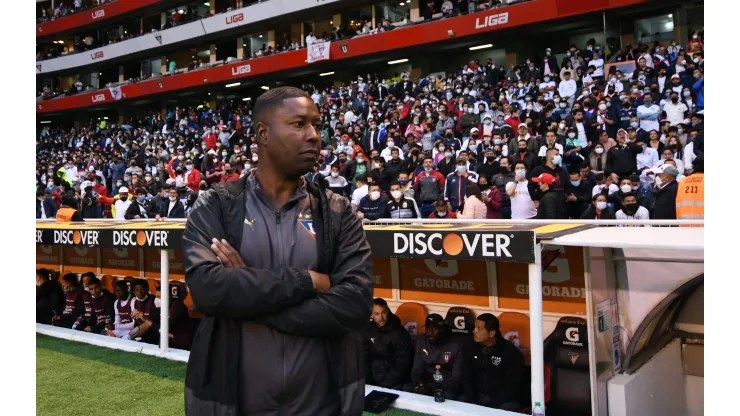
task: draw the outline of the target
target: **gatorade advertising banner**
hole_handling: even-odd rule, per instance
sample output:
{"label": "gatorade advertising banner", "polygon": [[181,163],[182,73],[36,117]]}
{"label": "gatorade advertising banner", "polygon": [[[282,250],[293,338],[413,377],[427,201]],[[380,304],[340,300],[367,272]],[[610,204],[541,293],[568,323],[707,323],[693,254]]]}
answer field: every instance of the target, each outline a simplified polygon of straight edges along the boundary
{"label": "gatorade advertising banner", "polygon": [[61,262],[61,248],[54,246],[48,246],[36,245],[36,268],[45,268],[51,270],[59,270]]}
{"label": "gatorade advertising banner", "polygon": [[63,257],[62,273],[70,272],[79,273],[92,272],[96,273],[98,268],[98,249],[81,246],[79,247],[62,247]]}
{"label": "gatorade advertising banner", "polygon": [[398,259],[401,301],[440,302],[461,305],[490,306],[489,298],[490,294],[487,275],[486,263],[481,261],[464,261],[424,259]]}
{"label": "gatorade advertising banner", "polygon": [[[160,278],[161,274],[161,251],[156,249],[144,249],[144,277],[149,278]],[[169,250],[169,276],[171,280],[184,280],[185,277],[183,259],[183,254],[182,250]]]}
{"label": "gatorade advertising banner", "polygon": [[122,276],[140,276],[141,272],[141,256],[139,248],[125,248],[115,249],[103,248],[101,251],[101,274],[105,275]]}
{"label": "gatorade advertising banner", "polygon": [[374,297],[379,297],[389,299],[393,298],[392,290],[392,286],[391,263],[389,258],[373,257],[374,283]]}
{"label": "gatorade advertising banner", "polygon": [[[543,284],[543,311],[547,313],[570,314],[586,314],[586,297],[584,276],[583,253],[582,247],[566,247],[545,245],[542,250]],[[529,310],[529,303],[528,266],[525,264],[496,262],[498,305],[499,309]]]}

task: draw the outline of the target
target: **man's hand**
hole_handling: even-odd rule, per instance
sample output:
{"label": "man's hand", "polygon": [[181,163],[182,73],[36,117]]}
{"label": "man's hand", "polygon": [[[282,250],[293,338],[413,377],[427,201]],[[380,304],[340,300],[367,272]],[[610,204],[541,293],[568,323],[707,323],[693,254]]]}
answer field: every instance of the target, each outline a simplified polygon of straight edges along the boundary
{"label": "man's hand", "polygon": [[247,267],[240,254],[224,239],[220,240],[213,238],[211,247],[225,268],[232,268]]}
{"label": "man's hand", "polygon": [[361,211],[357,211],[357,214],[359,218],[364,219],[364,213]]}
{"label": "man's hand", "polygon": [[57,315],[55,315],[52,317],[52,321],[56,321],[60,319],[61,318]]}
{"label": "man's hand", "polygon": [[135,215],[134,219],[135,218],[136,219],[140,219],[141,217],[139,215]]}
{"label": "man's hand", "polygon": [[577,201],[577,197],[572,193],[567,197],[567,201],[571,202],[573,201]]}
{"label": "man's hand", "polygon": [[310,275],[313,283],[314,290],[318,293],[324,293],[331,288],[331,283],[330,279],[328,275],[311,270],[307,271]]}
{"label": "man's hand", "polygon": [[132,314],[132,316],[136,321],[136,319],[143,320],[143,312],[139,311],[137,311]]}
{"label": "man's hand", "polygon": [[91,332],[91,327],[89,326],[84,328],[84,332]]}

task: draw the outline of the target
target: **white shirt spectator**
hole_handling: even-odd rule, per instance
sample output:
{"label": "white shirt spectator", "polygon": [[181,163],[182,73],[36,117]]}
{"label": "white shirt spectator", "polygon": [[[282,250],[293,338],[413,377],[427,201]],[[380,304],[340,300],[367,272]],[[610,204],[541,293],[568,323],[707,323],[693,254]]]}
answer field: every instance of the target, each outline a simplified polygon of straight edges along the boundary
{"label": "white shirt spectator", "polygon": [[524,181],[510,182],[505,185],[507,190],[511,187],[516,187],[514,194],[510,197],[511,203],[511,215],[512,219],[531,219],[537,215],[537,210],[535,207],[528,190],[528,181]]}
{"label": "white shirt spectator", "polygon": [[345,123],[353,123],[355,122],[357,118],[353,112],[352,110],[348,110],[344,115],[345,121]]}
{"label": "white shirt spectator", "polygon": [[[685,169],[684,162],[680,159],[673,157],[672,160],[676,163],[676,167],[679,172],[680,175],[684,175]],[[659,167],[665,164],[665,159],[662,158],[658,160],[658,162],[652,167]]]}
{"label": "white shirt spectator", "polygon": [[359,187],[353,191],[352,195],[351,200],[352,205],[356,208],[359,204],[361,199],[366,196],[368,195],[368,186],[366,185],[362,185],[364,186]]}
{"label": "white shirt spectator", "polygon": [[593,74],[594,77],[603,77],[604,75],[603,69],[604,63],[604,61],[601,57],[597,59],[592,59],[588,64],[589,66],[592,65],[596,68]]}
{"label": "white shirt spectator", "polygon": [[562,98],[568,97],[572,97],[575,95],[577,88],[576,82],[572,79],[568,80],[564,80],[559,83],[558,90],[559,93]]}
{"label": "white shirt spectator", "polygon": [[688,107],[683,103],[679,101],[679,102],[675,104],[672,101],[666,104],[663,109],[666,113],[666,118],[671,124],[671,126],[675,126],[680,123],[684,123],[684,114],[688,111]]}
{"label": "white shirt spectator", "polygon": [[657,115],[658,117],[654,120],[640,119],[640,128],[647,131],[655,130],[660,131],[660,126],[658,118],[661,110],[659,106],[655,104],[651,104],[650,107],[644,104],[637,107],[637,111],[638,119],[641,114],[648,115]]}
{"label": "white shirt spectator", "polygon": [[453,6],[451,2],[452,1],[446,0],[441,6],[441,10],[443,14],[447,14],[452,12]]}
{"label": "white shirt spectator", "polygon": [[[544,145],[542,146],[541,146],[538,153],[538,157],[546,157],[547,148],[548,147]],[[564,150],[562,145],[558,143],[555,143],[554,147],[558,150],[561,155],[563,154]]]}
{"label": "white shirt spectator", "polygon": [[[592,197],[602,192],[606,186],[607,185],[604,184],[600,185],[595,185],[592,190]],[[608,192],[609,195],[619,191],[619,187],[615,184],[612,183],[609,187]]]}
{"label": "white shirt spectator", "polygon": [[658,155],[657,150],[648,146],[649,147],[645,147],[644,151],[636,156],[637,170],[641,170],[644,168],[649,168],[654,167],[659,159]]}
{"label": "white shirt spectator", "polygon": [[354,150],[353,146],[348,145],[350,144],[345,145],[340,142],[340,143],[337,147],[335,152],[337,155],[343,151],[346,155],[348,160],[351,160],[354,156]]}
{"label": "white shirt spectator", "polygon": [[[593,83],[593,79],[591,75],[587,72],[583,74],[582,80],[583,84],[589,83]],[[582,96],[585,96],[587,92],[590,93],[593,88],[596,85],[592,84],[582,90]],[[595,71],[594,74],[595,76]]]}
{"label": "white shirt spectator", "polygon": [[539,89],[544,92],[544,96],[545,100],[548,100],[553,98],[554,94],[554,89],[550,91],[544,91],[545,88],[552,87],[556,87],[556,84],[552,79],[548,82],[543,82],[539,85]]}
{"label": "white shirt spectator", "polygon": [[631,215],[626,214],[622,209],[616,212],[615,216],[617,220],[649,220],[649,212],[644,206],[639,206],[635,213]]}
{"label": "white shirt spectator", "polygon": [[317,43],[318,39],[314,36],[316,35],[309,34],[306,38],[306,45],[311,45],[309,44]]}
{"label": "white shirt spectator", "polygon": [[402,151],[400,147],[395,146],[392,148],[387,147],[381,151],[380,156],[384,158],[386,162],[391,161],[392,157],[391,153],[392,149],[398,149],[399,153],[399,157],[402,161],[404,158],[404,156]]}
{"label": "white shirt spectator", "polygon": [[607,84],[607,90],[609,86],[614,86],[615,90],[617,94],[621,93],[624,89],[623,83],[619,81],[616,77],[612,77]]}
{"label": "white shirt spectator", "polygon": [[653,58],[652,57],[649,53],[645,53],[645,54],[641,56],[638,59],[638,63],[640,58],[645,58],[647,67],[654,68]]}

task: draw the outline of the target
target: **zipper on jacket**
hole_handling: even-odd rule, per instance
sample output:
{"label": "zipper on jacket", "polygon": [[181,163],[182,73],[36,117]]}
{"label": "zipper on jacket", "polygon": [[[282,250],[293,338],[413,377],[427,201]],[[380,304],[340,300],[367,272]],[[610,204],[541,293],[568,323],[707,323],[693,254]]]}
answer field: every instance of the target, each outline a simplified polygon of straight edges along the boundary
{"label": "zipper on jacket", "polygon": [[[280,335],[282,339],[281,346],[281,376],[280,403],[278,414],[282,414],[282,403],[286,403],[286,375],[285,352],[285,348],[286,338],[285,334]],[[278,208],[275,213],[276,217],[276,227],[278,251],[278,260],[281,265],[283,262],[283,249],[280,226],[281,224],[281,212]]]}

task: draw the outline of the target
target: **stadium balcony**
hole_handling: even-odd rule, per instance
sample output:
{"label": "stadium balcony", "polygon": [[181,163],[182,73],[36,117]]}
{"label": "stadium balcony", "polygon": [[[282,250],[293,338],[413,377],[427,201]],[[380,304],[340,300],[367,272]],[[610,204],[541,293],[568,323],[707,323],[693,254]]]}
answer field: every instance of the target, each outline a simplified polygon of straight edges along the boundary
{"label": "stadium balcony", "polygon": [[[162,17],[163,25],[149,28],[143,23],[134,25],[136,30],[129,29],[124,33],[123,26],[116,28],[114,37],[109,37],[109,33],[102,33],[97,40],[88,34],[73,41],[56,40],[51,41],[61,46],[52,45],[37,53],[36,75],[45,75],[80,70],[85,67],[94,67],[130,59],[134,56],[159,54],[177,44],[199,42],[205,37],[227,36],[243,30],[246,26],[261,22],[275,23],[300,13],[305,17],[307,11],[326,10],[326,6],[339,3],[343,0],[325,0],[319,3],[312,0],[252,0],[240,0],[236,4],[247,4],[243,7],[234,8],[230,7],[222,13],[216,13],[213,8],[203,7],[202,2],[197,5],[197,14],[194,7],[187,8],[187,13],[180,9],[181,20],[171,21],[172,15]],[[178,5],[160,1],[153,4],[158,7],[169,5],[176,7],[168,12],[177,14]],[[135,2],[121,2],[129,4]]]}
{"label": "stadium balcony", "polygon": [[325,69],[345,60],[392,52],[397,52],[422,45],[450,42],[465,38],[471,39],[495,31],[571,17],[623,7],[641,5],[648,0],[605,0],[597,3],[579,2],[564,2],[560,0],[531,0],[493,8],[475,13],[446,18],[435,15],[431,22],[418,15],[393,25],[393,30],[377,33],[360,34],[349,39],[331,42],[328,62],[309,64],[305,50],[294,50],[256,58],[246,57],[242,58],[232,57],[207,63],[194,68],[178,68],[174,71],[155,75],[144,80],[121,80],[98,89],[90,89],[73,96],[61,96],[48,100],[37,99],[37,114],[53,114],[78,108],[112,104],[118,101],[203,87],[215,88],[231,82],[260,81],[257,77],[305,70],[310,66],[318,69]]}

